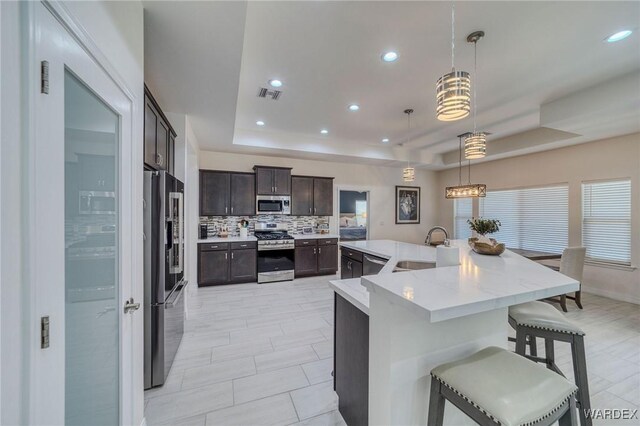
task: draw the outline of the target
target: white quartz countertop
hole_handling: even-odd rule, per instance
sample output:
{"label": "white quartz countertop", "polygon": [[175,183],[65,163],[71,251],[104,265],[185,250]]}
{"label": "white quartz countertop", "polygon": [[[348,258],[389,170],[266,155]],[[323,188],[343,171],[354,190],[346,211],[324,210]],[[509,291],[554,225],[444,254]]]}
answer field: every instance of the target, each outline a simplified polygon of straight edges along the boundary
{"label": "white quartz countertop", "polygon": [[297,240],[314,239],[332,239],[339,238],[339,235],[333,234],[292,234],[292,236]]}
{"label": "white quartz countertop", "polygon": [[335,280],[331,280],[330,285],[334,291],[350,302],[352,304],[367,315],[369,314],[369,294],[366,288],[361,283],[361,278],[351,278],[353,279]]}
{"label": "white quartz countertop", "polygon": [[228,237],[212,237],[204,239],[200,239],[196,242],[201,243],[214,243],[235,242],[248,242],[257,241],[257,238],[254,236],[241,237],[237,236],[232,236]]}
{"label": "white quartz countertop", "polygon": [[[579,288],[578,282],[546,267],[507,250],[500,256],[490,256],[480,255],[472,251],[464,240],[454,240],[451,244],[460,248],[460,265],[414,271],[391,273],[396,263],[403,260],[435,261],[436,249],[428,246],[384,240],[345,242],[340,246],[390,259],[379,275],[361,277],[361,286],[371,293],[379,294],[395,304],[400,304],[432,322],[436,322],[496,309],[575,291]],[[346,280],[331,281],[332,288],[359,308],[364,299],[359,288]]]}

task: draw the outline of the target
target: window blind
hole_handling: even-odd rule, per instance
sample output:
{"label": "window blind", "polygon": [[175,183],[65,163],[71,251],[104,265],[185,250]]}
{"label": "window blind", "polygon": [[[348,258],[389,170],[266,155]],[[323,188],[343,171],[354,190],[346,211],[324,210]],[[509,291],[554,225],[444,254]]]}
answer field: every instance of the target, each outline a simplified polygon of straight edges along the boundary
{"label": "window blind", "polygon": [[471,231],[467,222],[467,220],[472,219],[473,213],[473,206],[471,198],[460,198],[454,200],[454,239],[468,239],[471,235]]}
{"label": "window blind", "polygon": [[630,265],[631,261],[631,184],[630,180],[619,180],[615,181],[582,183],[583,216],[582,225],[582,241],[587,250],[586,254],[588,258],[592,260]]}
{"label": "window blind", "polygon": [[558,185],[556,186],[517,189],[511,190],[489,191],[486,197],[480,199],[480,216],[489,219],[498,219],[501,223],[500,231],[490,236],[501,242],[505,243],[507,247],[556,253],[561,253],[568,244],[568,185]]}

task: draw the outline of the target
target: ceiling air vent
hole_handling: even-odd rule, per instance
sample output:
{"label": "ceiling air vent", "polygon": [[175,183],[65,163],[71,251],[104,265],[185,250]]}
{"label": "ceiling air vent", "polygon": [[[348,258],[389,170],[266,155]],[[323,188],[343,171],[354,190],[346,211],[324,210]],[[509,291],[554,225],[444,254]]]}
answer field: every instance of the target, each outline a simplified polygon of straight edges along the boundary
{"label": "ceiling air vent", "polygon": [[273,100],[278,100],[282,92],[278,90],[269,90],[265,88],[260,87],[258,93],[258,97],[263,98],[265,98],[269,97]]}

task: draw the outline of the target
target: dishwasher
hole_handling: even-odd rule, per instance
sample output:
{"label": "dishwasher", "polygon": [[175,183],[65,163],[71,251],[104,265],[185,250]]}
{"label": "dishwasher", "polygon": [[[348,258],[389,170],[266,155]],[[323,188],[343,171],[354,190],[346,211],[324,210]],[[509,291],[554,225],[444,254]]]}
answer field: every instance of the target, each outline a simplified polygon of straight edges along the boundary
{"label": "dishwasher", "polygon": [[388,259],[383,258],[367,254],[363,254],[363,275],[376,275],[381,271],[388,261]]}

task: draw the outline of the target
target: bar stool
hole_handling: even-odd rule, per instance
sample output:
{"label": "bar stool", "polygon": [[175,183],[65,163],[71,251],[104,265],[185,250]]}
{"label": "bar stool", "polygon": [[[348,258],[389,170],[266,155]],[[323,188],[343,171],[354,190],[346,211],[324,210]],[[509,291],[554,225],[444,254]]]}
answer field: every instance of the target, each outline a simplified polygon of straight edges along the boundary
{"label": "bar stool", "polygon": [[507,350],[496,347],[488,347],[464,359],[438,366],[431,371],[431,389],[427,426],[441,426],[443,423],[445,400],[449,401],[480,425],[501,425],[506,426],[525,425],[548,426],[559,420],[561,426],[575,426],[577,422],[575,398],[576,386],[564,378]]}
{"label": "bar stool", "polygon": [[[516,353],[537,362],[545,363],[547,368],[563,376],[565,376],[555,363],[554,341],[570,342],[571,348],[575,383],[578,387],[577,396],[577,403],[580,408],[581,425],[591,425],[593,421],[584,414],[590,409],[590,402],[584,342],[584,332],[578,327],[566,319],[564,315],[551,305],[539,301],[535,301],[509,307],[509,323],[516,331]],[[545,339],[545,358],[537,356],[536,341],[537,337]],[[530,355],[526,355],[526,345],[530,347]]]}

